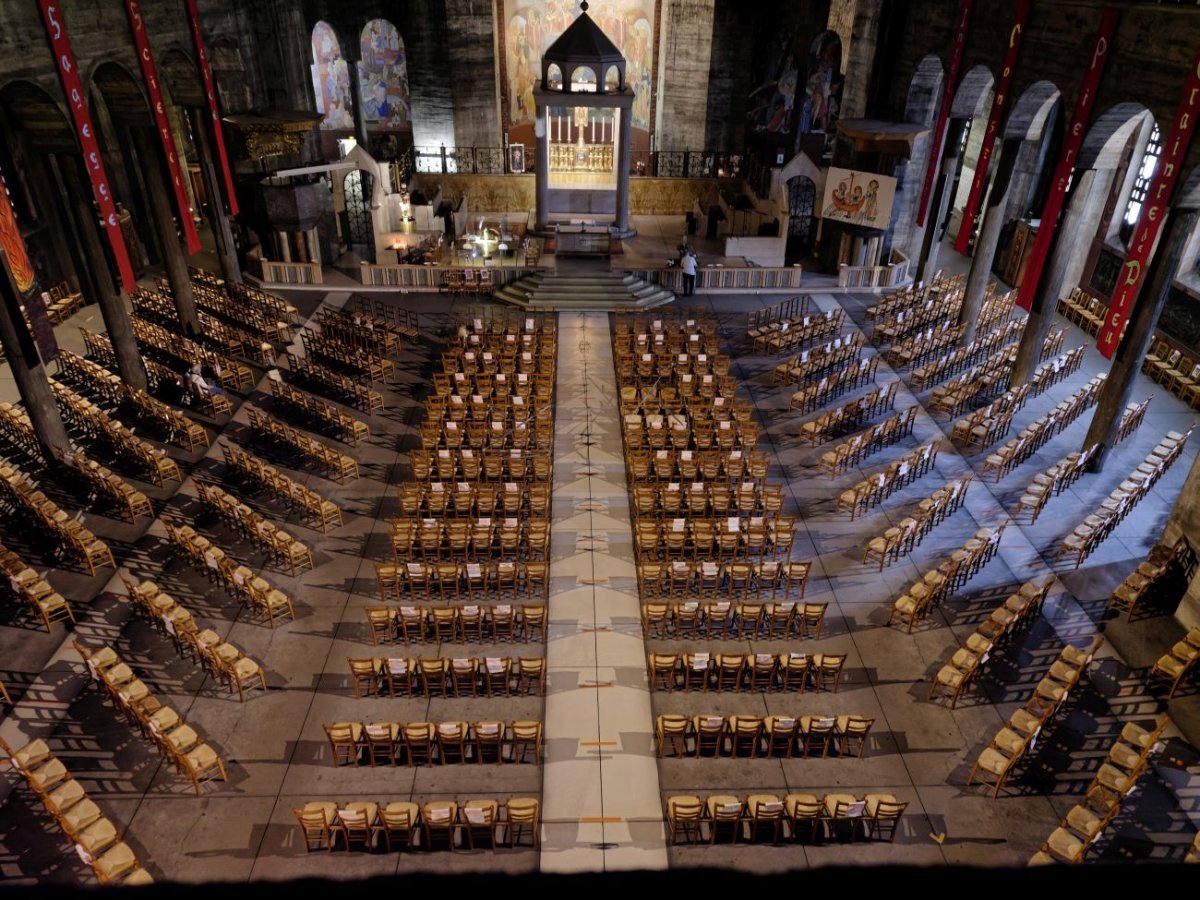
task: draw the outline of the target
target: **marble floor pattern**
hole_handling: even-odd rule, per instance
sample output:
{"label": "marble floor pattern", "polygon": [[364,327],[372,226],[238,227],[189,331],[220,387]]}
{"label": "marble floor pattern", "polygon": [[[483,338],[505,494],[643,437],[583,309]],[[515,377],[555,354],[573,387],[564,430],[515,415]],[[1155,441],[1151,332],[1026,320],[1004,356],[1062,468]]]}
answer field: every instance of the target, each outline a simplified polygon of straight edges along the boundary
{"label": "marble floor pattern", "polygon": [[[296,599],[297,618],[271,630],[165,549],[161,524],[133,526],[89,512],[87,524],[110,543],[126,571],[155,581],[267,668],[270,690],[239,705],[143,621],[134,619],[110,569],[90,578],[69,567],[53,567],[48,578],[75,606],[79,621],[72,635],[41,630],[14,603],[0,606],[0,673],[18,704],[0,719],[0,736],[13,743],[43,735],[159,880],[262,881],[313,875],[342,879],[414,872],[515,872],[716,866],[761,873],[813,866],[871,863],[1023,865],[1079,796],[1123,722],[1150,720],[1164,705],[1145,685],[1146,668],[1182,631],[1161,609],[1128,623],[1103,616],[1107,594],[1153,545],[1196,454],[1195,440],[1151,493],[1078,571],[1063,571],[1042,618],[1002,650],[955,711],[926,701],[929,680],[951,652],[1015,585],[1049,571],[1053,548],[1140,460],[1168,429],[1185,430],[1196,414],[1141,376],[1134,397],[1155,396],[1145,423],[1104,468],[1052,501],[1036,526],[1009,527],[997,558],[910,635],[885,625],[892,598],[982,526],[1004,521],[1029,479],[1080,445],[1090,417],[1087,413],[997,484],[976,477],[963,508],[932,532],[915,552],[880,573],[862,563],[861,546],[947,480],[980,468],[983,454],[957,452],[945,437],[953,423],[919,412],[914,435],[831,481],[814,468],[822,449],[797,444],[798,415],[787,413],[788,390],[771,386],[769,370],[778,360],[752,356],[744,336],[745,313],[782,296],[700,296],[691,301],[717,316],[742,396],[755,405],[772,463],[769,481],[786,484],[784,511],[800,516],[794,558],[814,560],[807,599],[830,604],[821,639],[801,642],[804,651],[848,652],[848,671],[837,694],[648,693],[644,653],[657,648],[690,649],[687,641],[643,641],[639,624],[607,316],[560,317],[548,697],[508,697],[500,711],[487,699],[355,699],[345,659],[373,654],[363,610],[379,603],[372,562],[387,559],[389,520],[399,511],[393,485],[410,477],[405,453],[416,445],[423,400],[461,299],[398,293],[393,302],[421,312],[424,337],[404,349],[397,383],[384,386],[387,408],[369,418],[373,438],[355,451],[363,476],[342,486],[313,470],[289,468],[281,454],[263,446],[255,451],[347,509],[346,525],[323,536],[263,494],[250,503],[314,547],[318,567],[292,578],[198,509],[193,481],[157,489],[117,466],[165,515],[190,520]],[[310,799],[543,798],[543,850],[305,854],[290,809]],[[830,792],[887,791],[910,803],[895,842],[664,847],[660,803],[672,793]],[[475,719],[490,716],[547,722],[546,765],[334,768],[321,725],[335,721]],[[672,713],[859,713],[877,718],[863,759],[654,759],[651,715]],[[1112,861],[1179,859],[1196,830],[1200,699],[1193,689],[1166,705],[1179,727],[1092,857]],[[197,798],[142,737],[101,701],[70,646],[70,635],[92,644],[112,641],[162,700],[178,709],[227,759],[231,778]],[[1029,762],[996,801],[964,783],[971,763],[1012,710],[1024,702],[1065,641],[1081,644],[1099,628],[1109,637],[1076,697],[1054,718]],[[34,796],[9,771],[0,778],[0,875],[6,883],[84,883],[91,877]],[[944,439],[936,469],[852,523],[832,510],[837,493],[924,440]],[[1017,416],[1013,434],[1103,369],[1091,348],[1080,372],[1029,403]],[[226,441],[250,445],[246,403],[279,415],[262,380],[229,423],[206,423]],[[42,572],[55,565],[42,542],[0,525],[0,539]],[[169,449],[189,473],[220,479],[225,472],[216,440],[207,452]],[[857,329],[874,294],[813,294],[822,309],[841,303]],[[75,323],[99,330],[97,307],[89,306],[58,333],[64,345],[82,351]],[[708,651],[783,652],[785,641],[704,642]],[[318,304],[343,305],[350,293],[289,295],[307,317]],[[49,485],[48,492],[70,510],[79,507],[66,486]],[[929,399],[902,386],[896,409]],[[15,399],[5,367],[0,399]],[[1088,340],[1069,325],[1068,349]],[[907,376],[880,366],[878,382]]]}

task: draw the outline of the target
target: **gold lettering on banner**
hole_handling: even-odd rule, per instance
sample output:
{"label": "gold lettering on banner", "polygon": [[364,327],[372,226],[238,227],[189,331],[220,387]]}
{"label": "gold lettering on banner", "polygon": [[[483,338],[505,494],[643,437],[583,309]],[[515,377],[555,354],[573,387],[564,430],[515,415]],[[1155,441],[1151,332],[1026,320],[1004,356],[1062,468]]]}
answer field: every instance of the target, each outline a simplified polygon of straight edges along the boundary
{"label": "gold lettering on banner", "polygon": [[1128,286],[1134,285],[1139,281],[1141,270],[1141,263],[1136,260],[1129,260],[1124,267],[1127,270],[1124,284]]}

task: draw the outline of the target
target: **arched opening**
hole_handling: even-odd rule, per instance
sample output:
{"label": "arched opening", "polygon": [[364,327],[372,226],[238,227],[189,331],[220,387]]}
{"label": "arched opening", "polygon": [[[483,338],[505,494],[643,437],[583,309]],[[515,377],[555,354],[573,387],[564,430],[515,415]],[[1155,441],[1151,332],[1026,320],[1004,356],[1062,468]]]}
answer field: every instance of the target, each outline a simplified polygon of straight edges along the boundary
{"label": "arched opening", "polygon": [[[15,220],[0,224],[0,244],[6,252],[18,291],[46,290],[64,281],[72,289],[93,297],[85,260],[76,241],[70,239],[77,225],[62,201],[60,166],[80,167],[79,156],[72,128],[58,103],[37,85],[17,80],[0,87],[0,187],[8,196]],[[21,263],[18,236],[24,243],[26,260]]]}
{"label": "arched opening", "polygon": [[614,92],[620,89],[620,73],[619,69],[615,64],[608,67],[605,77],[605,91],[610,92]]}
{"label": "arched opening", "polygon": [[325,130],[336,131],[352,131],[354,126],[348,67],[342,55],[338,38],[332,26],[323,21],[318,21],[313,29],[311,38],[313,61],[311,69],[317,110],[322,116],[320,127]]}
{"label": "arched opening", "polygon": [[374,262],[375,252],[374,228],[371,207],[371,200],[374,187],[374,178],[370,172],[355,168],[346,175],[343,181],[344,208],[343,213],[343,229],[349,250],[357,254],[360,258],[369,262]]}
{"label": "arched opening", "polygon": [[967,121],[959,147],[959,162],[951,189],[950,213],[946,217],[943,224],[943,236],[948,228],[951,234],[956,232],[979,161],[983,137],[994,94],[994,80],[990,71],[984,66],[976,66],[967,72],[960,84],[953,101],[952,116]]}
{"label": "arched opening", "polygon": [[595,71],[589,66],[578,66],[573,69],[571,73],[569,90],[572,92],[596,92],[597,80]]}
{"label": "arched opening", "polygon": [[785,264],[791,265],[802,261],[809,256],[815,235],[815,211],[816,189],[815,184],[808,176],[797,175],[787,181],[789,216]]}
{"label": "arched opening", "polygon": [[550,89],[555,90],[563,90],[563,76],[561,68],[557,63],[550,63],[547,69],[547,82]]}

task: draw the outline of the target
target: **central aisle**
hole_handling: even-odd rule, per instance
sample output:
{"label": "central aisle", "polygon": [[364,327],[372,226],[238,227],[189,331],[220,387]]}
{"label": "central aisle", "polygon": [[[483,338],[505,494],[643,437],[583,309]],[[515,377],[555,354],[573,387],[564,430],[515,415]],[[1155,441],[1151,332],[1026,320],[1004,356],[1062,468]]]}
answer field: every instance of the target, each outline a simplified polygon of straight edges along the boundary
{"label": "central aisle", "polygon": [[609,319],[607,313],[563,313],[559,317],[553,499],[554,509],[547,651],[548,687],[545,713],[542,872],[566,872],[667,868],[644,645],[641,629]]}

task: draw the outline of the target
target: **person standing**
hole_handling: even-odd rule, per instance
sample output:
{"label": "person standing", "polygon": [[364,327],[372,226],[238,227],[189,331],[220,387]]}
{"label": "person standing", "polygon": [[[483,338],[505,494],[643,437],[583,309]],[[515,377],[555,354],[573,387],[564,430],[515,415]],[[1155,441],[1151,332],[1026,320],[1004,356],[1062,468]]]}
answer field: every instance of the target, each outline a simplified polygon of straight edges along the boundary
{"label": "person standing", "polygon": [[696,273],[697,257],[691,250],[685,248],[681,257],[680,264],[683,274],[684,296],[690,296],[694,294],[696,278]]}

